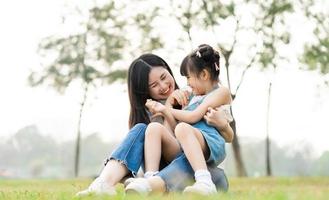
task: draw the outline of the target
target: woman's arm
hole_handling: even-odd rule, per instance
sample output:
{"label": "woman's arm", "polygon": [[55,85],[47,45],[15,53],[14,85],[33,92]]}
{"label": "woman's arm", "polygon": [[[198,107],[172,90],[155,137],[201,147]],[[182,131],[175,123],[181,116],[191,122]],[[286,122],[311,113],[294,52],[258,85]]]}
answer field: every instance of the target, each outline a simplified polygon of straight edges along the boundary
{"label": "woman's arm", "polygon": [[227,115],[222,107],[220,107],[215,109],[209,108],[208,111],[204,117],[204,118],[209,125],[213,126],[219,131],[226,142],[230,143],[233,141],[234,135],[233,129],[231,127],[229,123],[229,121],[231,117]]}
{"label": "woman's arm", "polygon": [[170,108],[170,110],[173,115],[177,120],[192,124],[197,122],[201,120],[207,112],[209,107],[214,108],[225,104],[229,104],[231,102],[231,98],[230,93],[228,89],[224,87],[220,87],[207,96],[201,104],[194,110],[193,111],[181,110]]}
{"label": "woman's arm", "polygon": [[172,130],[173,133],[177,124],[177,122],[173,115],[172,114],[169,110],[170,109],[166,107],[166,109],[162,112],[165,118],[164,123],[165,126],[170,128],[170,130]]}

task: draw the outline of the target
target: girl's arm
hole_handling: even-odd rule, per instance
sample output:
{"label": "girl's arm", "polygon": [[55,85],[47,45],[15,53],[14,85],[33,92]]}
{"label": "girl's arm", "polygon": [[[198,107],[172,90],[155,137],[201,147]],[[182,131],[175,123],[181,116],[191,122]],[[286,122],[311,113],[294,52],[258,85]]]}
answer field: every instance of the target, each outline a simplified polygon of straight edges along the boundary
{"label": "girl's arm", "polygon": [[230,104],[231,100],[231,97],[230,92],[227,88],[223,87],[220,87],[209,94],[199,106],[194,110],[193,111],[181,110],[170,108],[170,111],[173,115],[175,119],[191,124],[195,123],[201,120],[207,112],[209,107],[214,108],[218,107],[218,106],[226,104]]}
{"label": "girl's arm", "polygon": [[188,100],[190,95],[190,92],[179,89],[176,89],[167,99],[165,103],[166,106],[172,107],[177,104],[182,106],[183,107],[187,105],[188,104]]}
{"label": "girl's arm", "polygon": [[173,132],[175,127],[177,124],[176,120],[175,119],[172,114],[171,114],[166,106],[156,101],[149,99],[146,103],[145,105],[151,113],[152,113],[156,116],[158,115],[162,115],[164,118],[164,126],[166,127]]}

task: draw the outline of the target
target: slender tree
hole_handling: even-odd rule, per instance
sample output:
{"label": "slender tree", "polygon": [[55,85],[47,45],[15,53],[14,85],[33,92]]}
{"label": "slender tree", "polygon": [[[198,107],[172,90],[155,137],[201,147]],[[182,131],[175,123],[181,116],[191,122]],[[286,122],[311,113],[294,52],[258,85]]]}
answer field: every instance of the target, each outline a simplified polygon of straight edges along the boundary
{"label": "slender tree", "polygon": [[[157,7],[152,8],[146,14],[141,12],[135,12],[131,15],[123,16],[123,13],[131,13],[126,10],[133,8],[127,3],[116,4],[114,0],[112,0],[106,4],[101,6],[95,6],[89,10],[87,18],[81,14],[79,18],[84,20],[80,24],[79,31],[77,33],[60,36],[51,36],[45,39],[40,43],[39,50],[40,55],[49,61],[43,65],[43,69],[36,71],[32,71],[29,77],[29,83],[33,86],[45,84],[55,89],[61,93],[73,82],[80,82],[83,89],[83,93],[80,104],[80,111],[78,117],[74,167],[74,173],[77,177],[79,173],[79,166],[81,131],[81,126],[83,119],[83,113],[90,88],[98,87],[100,83],[110,84],[116,80],[122,78],[126,78],[126,72],[127,66],[123,68],[114,68],[115,62],[124,58],[124,56],[131,55],[152,49],[158,48],[162,46],[161,40],[156,35],[148,37],[146,36],[152,32],[150,25],[154,19]],[[138,46],[129,48],[131,37],[140,37],[136,42]],[[135,33],[133,36],[127,34],[131,30]]]}
{"label": "slender tree", "polygon": [[[222,52],[225,63],[227,81],[234,100],[244,79],[246,71],[253,66],[262,66],[262,68],[268,68],[272,63],[274,58],[279,56],[275,46],[274,41],[282,41],[286,43],[289,41],[289,36],[286,32],[280,33],[276,27],[280,22],[284,23],[284,17],[285,13],[291,11],[292,7],[288,1],[282,0],[279,1],[275,0],[265,2],[257,0],[252,0],[238,1],[234,0],[228,1],[204,0],[194,1],[189,0],[182,2],[176,2],[172,1],[173,12],[181,25],[182,29],[186,32],[189,40],[193,44],[193,35],[192,30],[200,31],[204,30],[213,34],[216,39],[217,45]],[[240,67],[244,68],[235,89],[233,89],[230,77],[230,68],[237,66],[231,61],[242,57],[238,55],[244,45],[244,49],[250,52],[246,54],[247,60]],[[242,158],[236,126],[235,119],[231,124],[235,134],[233,142],[233,150],[236,163],[237,172],[239,176],[246,176],[247,172]],[[225,35],[222,33],[231,34],[232,37],[227,41],[222,41],[220,35]],[[225,28],[225,24],[229,21],[234,25],[233,32]],[[249,24],[242,20],[246,17],[251,17]],[[246,42],[246,37],[249,37],[251,34],[250,42]]]}

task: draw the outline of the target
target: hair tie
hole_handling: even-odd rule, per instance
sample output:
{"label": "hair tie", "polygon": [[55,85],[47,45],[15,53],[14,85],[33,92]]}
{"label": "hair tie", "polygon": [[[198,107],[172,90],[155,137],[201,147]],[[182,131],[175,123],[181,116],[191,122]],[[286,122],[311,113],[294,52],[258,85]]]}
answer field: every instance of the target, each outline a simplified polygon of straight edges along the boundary
{"label": "hair tie", "polygon": [[201,53],[198,51],[200,50],[196,51],[196,56],[200,58],[202,57]]}
{"label": "hair tie", "polygon": [[220,69],[216,62],[215,63],[215,67],[216,71],[219,71]]}

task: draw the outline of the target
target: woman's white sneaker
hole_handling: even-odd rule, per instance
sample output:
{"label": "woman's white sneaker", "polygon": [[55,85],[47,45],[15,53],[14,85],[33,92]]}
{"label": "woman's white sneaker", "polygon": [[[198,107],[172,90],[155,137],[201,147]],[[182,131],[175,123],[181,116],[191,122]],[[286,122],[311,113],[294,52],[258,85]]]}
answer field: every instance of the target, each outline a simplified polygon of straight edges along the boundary
{"label": "woman's white sneaker", "polygon": [[191,193],[195,194],[208,195],[216,194],[217,192],[216,186],[212,183],[207,183],[199,181],[196,181],[192,186],[188,186],[184,189],[183,193],[186,194]]}
{"label": "woman's white sneaker", "polygon": [[81,191],[76,194],[76,196],[86,196],[91,194],[104,195],[102,194],[108,195],[112,195],[110,196],[116,195],[116,192],[115,187],[111,186],[104,181],[104,180],[99,177],[97,177],[90,185],[86,190]]}

